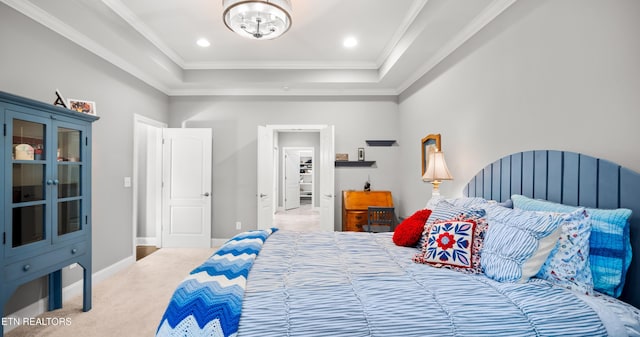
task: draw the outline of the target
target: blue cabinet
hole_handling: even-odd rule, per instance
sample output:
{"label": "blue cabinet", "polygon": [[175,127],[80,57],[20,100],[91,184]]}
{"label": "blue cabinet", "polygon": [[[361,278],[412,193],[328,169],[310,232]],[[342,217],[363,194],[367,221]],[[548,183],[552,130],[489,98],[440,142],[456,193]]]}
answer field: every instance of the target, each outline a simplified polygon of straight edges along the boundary
{"label": "blue cabinet", "polygon": [[91,309],[91,123],[97,120],[96,116],[79,113],[67,109],[9,94],[0,92],[0,120],[3,126],[3,136],[0,141],[1,155],[0,163],[1,187],[0,203],[3,207],[2,248],[0,252],[2,274],[0,284],[0,316],[4,316],[3,312],[5,304],[19,285],[43,276],[48,276],[49,296],[48,310],[62,308],[62,268],[76,262],[84,269],[83,292],[83,311]]}

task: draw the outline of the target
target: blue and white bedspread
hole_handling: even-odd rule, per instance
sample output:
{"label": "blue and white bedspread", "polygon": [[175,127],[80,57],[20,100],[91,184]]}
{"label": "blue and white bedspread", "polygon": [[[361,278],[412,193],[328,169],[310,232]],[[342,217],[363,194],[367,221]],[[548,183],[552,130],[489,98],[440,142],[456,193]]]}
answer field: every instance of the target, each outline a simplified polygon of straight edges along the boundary
{"label": "blue and white bedspread", "polygon": [[480,275],[469,275],[450,270],[436,268],[412,262],[416,249],[394,246],[390,233],[377,234],[345,232],[310,233],[278,231],[267,240],[253,266],[247,282],[238,332],[238,337],[329,336],[333,337],[360,336],[559,336],[618,336],[637,333],[639,314],[635,308],[608,297],[589,297],[589,303],[582,300],[583,296],[541,280],[535,280],[526,284],[498,283]]}
{"label": "blue and white bedspread", "polygon": [[195,269],[181,283],[176,289],[162,318],[156,336],[187,337],[203,336],[212,337],[219,337],[236,336],[247,278],[250,270],[265,241],[276,229],[252,231],[239,234],[228,241],[204,263]]}

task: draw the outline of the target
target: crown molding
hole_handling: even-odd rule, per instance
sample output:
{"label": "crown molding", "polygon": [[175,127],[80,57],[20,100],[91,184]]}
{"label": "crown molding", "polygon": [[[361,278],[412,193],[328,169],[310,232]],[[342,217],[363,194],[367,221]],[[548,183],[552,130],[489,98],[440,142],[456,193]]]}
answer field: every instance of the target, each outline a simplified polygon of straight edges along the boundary
{"label": "crown molding", "polygon": [[170,47],[163,43],[161,39],[131,11],[119,0],[102,0],[102,2],[125,21],[138,32],[176,64],[182,68],[185,69],[186,62],[175,52]]}
{"label": "crown molding", "polygon": [[414,83],[440,63],[443,60],[450,55],[461,46],[470,38],[477,33],[518,0],[494,0],[488,7],[475,17],[473,21],[466,26],[456,36],[440,49],[424,64],[410,76],[397,88],[397,92],[402,93]]}
{"label": "crown molding", "polygon": [[243,62],[234,61],[236,62],[209,62],[189,63],[185,65],[184,70],[254,70],[258,69],[265,70],[378,70],[377,64],[366,62],[316,62],[312,61],[308,62]]}
{"label": "crown molding", "polygon": [[252,89],[180,89],[170,90],[167,94],[170,96],[390,96],[397,97],[400,93],[393,89],[350,89],[346,90],[330,89],[291,89],[287,90],[283,89]]}
{"label": "crown molding", "polygon": [[376,68],[379,69],[385,64],[392,53],[396,48],[399,42],[405,35],[410,27],[429,0],[416,0],[412,6],[409,10],[407,15],[403,21],[401,25],[396,31],[394,35],[381,54],[378,58],[376,62]]}
{"label": "crown molding", "polygon": [[166,94],[170,89],[154,78],[109,50],[103,47],[90,38],[58,19],[28,1],[14,0],[0,0],[4,3],[38,23],[48,28],[96,55],[119,68],[153,87]]}

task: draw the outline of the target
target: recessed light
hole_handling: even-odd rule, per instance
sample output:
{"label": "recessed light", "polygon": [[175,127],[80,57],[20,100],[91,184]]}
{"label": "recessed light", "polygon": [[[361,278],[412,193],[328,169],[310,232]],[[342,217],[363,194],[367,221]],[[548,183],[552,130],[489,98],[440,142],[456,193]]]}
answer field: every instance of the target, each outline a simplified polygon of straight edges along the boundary
{"label": "recessed light", "polygon": [[351,36],[346,38],[345,39],[343,42],[343,46],[347,48],[351,48],[355,47],[358,43],[358,40],[354,37]]}
{"label": "recessed light", "polygon": [[206,39],[205,38],[201,38],[196,41],[196,42],[198,46],[203,47],[208,47],[210,46],[210,42]]}

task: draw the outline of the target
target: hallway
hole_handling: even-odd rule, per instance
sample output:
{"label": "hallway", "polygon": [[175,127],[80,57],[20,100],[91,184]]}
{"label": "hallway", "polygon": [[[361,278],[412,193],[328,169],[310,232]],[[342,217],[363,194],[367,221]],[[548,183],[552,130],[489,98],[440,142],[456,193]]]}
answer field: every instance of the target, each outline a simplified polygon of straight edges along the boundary
{"label": "hallway", "polygon": [[273,220],[273,226],[283,230],[302,231],[316,231],[320,230],[320,215],[319,210],[313,208],[310,203],[306,203],[297,208],[286,211],[277,211]]}

